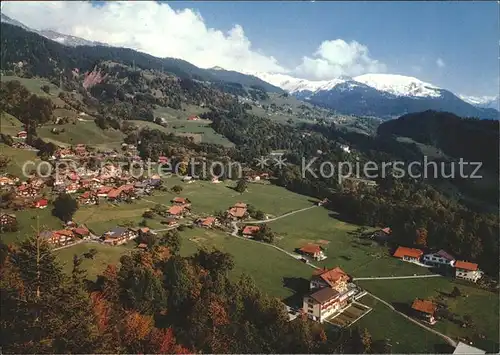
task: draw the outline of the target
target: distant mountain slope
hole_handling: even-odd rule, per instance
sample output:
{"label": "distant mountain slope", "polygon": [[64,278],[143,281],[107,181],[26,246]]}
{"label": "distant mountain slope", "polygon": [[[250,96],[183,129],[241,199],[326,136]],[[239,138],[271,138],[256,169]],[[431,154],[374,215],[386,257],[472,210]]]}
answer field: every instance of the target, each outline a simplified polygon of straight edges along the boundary
{"label": "distant mountain slope", "polygon": [[470,104],[480,108],[491,108],[496,109],[498,110],[500,106],[500,96],[484,96],[480,97],[476,96],[471,96],[459,95],[460,98],[466,102],[470,103]]}
{"label": "distant mountain slope", "polygon": [[[281,88],[272,85],[252,75],[247,75],[233,71],[210,69],[202,69],[186,61],[175,58],[159,58],[140,52],[131,49],[112,47],[106,44],[98,42],[90,41],[77,37],[63,34],[50,30],[34,30],[15,20],[3,14],[1,15],[2,30],[6,24],[22,28],[23,30],[34,33],[53,41],[69,47],[74,47],[73,54],[79,54],[86,58],[94,60],[112,60],[129,64],[134,64],[144,69],[150,69],[163,70],[184,78],[188,77],[202,81],[217,82],[219,81],[236,83],[248,87],[259,87],[270,92],[284,92]],[[6,39],[2,38],[2,42],[6,49],[9,47],[9,36],[15,36],[16,41],[28,34],[11,29],[2,33],[2,37],[7,37]],[[46,41],[42,41],[46,47],[54,47],[50,52],[56,51],[63,52],[67,55],[73,56],[68,51],[62,48],[57,49]],[[26,48],[26,52],[15,57],[20,61],[25,60],[29,50],[30,49]],[[30,41],[30,45],[36,42],[35,37],[29,35]],[[43,57],[38,58],[43,61]],[[51,57],[45,57],[46,60]],[[8,62],[12,59],[6,59]]]}
{"label": "distant mountain slope", "polygon": [[22,23],[3,14],[1,14],[1,22],[9,24],[20,27],[28,31],[36,33],[44,37],[69,46],[83,46],[81,45],[92,46],[99,45],[103,46],[107,46],[107,44],[99,42],[91,41],[78,37],[64,34],[51,30],[37,30],[30,28]]}
{"label": "distant mountain slope", "polygon": [[206,71],[216,78],[222,81],[238,83],[244,86],[249,87],[259,87],[268,92],[272,92],[281,93],[285,91],[279,87],[273,85],[255,76],[243,74],[239,72],[227,70],[219,67],[214,68],[206,69]]}
{"label": "distant mountain slope", "polygon": [[374,116],[387,119],[394,118],[407,113],[424,111],[428,109],[452,112],[461,116],[467,116],[488,119],[499,119],[499,111],[488,107],[476,107],[458,97],[451,92],[415,78],[406,76],[389,74],[367,74],[352,78],[341,77],[328,81],[312,81],[296,78],[282,74],[254,73],[258,77],[284,89],[299,98],[335,110],[339,113],[346,114],[369,116]]}
{"label": "distant mountain slope", "polygon": [[498,120],[487,120],[465,119],[448,112],[438,112],[429,110],[424,112],[408,114],[397,119],[382,123],[377,130],[378,136],[401,136],[408,137],[420,143],[435,146],[448,155],[457,158],[463,158],[469,161],[478,161],[483,162],[485,166],[494,171],[498,171],[498,143],[500,139]]}

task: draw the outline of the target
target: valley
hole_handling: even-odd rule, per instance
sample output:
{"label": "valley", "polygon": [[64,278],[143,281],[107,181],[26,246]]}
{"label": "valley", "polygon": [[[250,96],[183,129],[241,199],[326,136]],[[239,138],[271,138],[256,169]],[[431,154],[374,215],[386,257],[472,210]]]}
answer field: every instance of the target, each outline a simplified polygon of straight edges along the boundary
{"label": "valley", "polygon": [[[7,352],[59,353],[453,353],[463,343],[489,353],[499,352],[499,272],[498,165],[498,112],[489,105],[479,107],[447,90],[412,77],[389,74],[368,74],[317,81],[255,71],[238,72],[217,67],[203,69],[181,59],[157,57],[130,49],[114,47],[57,32],[33,30],[2,14],[0,122],[0,245],[1,255],[2,325],[11,341],[0,344]],[[324,168],[338,163],[382,166],[386,162],[418,163],[425,158],[448,167],[460,160],[480,161],[482,178],[472,182],[461,176],[445,177],[399,176],[392,167],[386,176],[353,175],[339,179]],[[28,310],[37,309],[49,322],[41,326]],[[308,174],[304,173],[304,159],[317,161]]]}

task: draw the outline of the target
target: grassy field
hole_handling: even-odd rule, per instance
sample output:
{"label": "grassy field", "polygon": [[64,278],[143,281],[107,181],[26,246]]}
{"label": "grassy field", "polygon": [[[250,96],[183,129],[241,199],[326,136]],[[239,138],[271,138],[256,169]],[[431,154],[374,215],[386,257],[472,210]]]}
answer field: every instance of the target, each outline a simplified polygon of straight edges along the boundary
{"label": "grassy field", "polygon": [[356,277],[385,276],[424,274],[428,273],[427,269],[408,263],[404,263],[390,256],[388,249],[366,240],[360,240],[352,234],[359,226],[350,224],[337,219],[335,214],[323,208],[314,208],[286,218],[268,223],[272,230],[278,234],[277,244],[287,250],[291,251],[308,243],[322,244],[325,249],[326,260],[315,264],[328,267],[339,266]]}
{"label": "grassy field", "polygon": [[7,134],[12,136],[16,136],[19,131],[23,130],[23,124],[16,118],[8,113],[2,112],[1,114],[0,112],[1,117],[0,118],[0,132],[4,134]]}
{"label": "grassy field", "polygon": [[193,115],[200,115],[208,110],[199,106],[191,105],[187,105],[183,104],[183,110],[178,110],[168,107],[158,106],[154,111],[155,117],[159,117],[163,118],[168,121],[187,121],[188,118]]}
{"label": "grassy field", "polygon": [[382,340],[387,339],[392,346],[392,353],[431,353],[452,352],[453,350],[443,339],[424,329],[392,311],[388,307],[368,295],[362,298],[360,302],[373,308],[373,310],[354,324],[362,329],[367,328],[371,335],[373,340]]}
{"label": "grassy field", "polygon": [[[102,130],[93,121],[75,121],[77,122],[60,125],[51,124],[49,125],[45,125],[38,129],[38,134],[44,139],[49,140],[56,144],[66,146],[80,144],[85,144],[104,149],[119,148],[123,142],[124,134],[117,130],[110,128],[106,130]],[[58,134],[51,133],[52,128],[63,129],[66,131]]]}
{"label": "grassy field", "polygon": [[[176,185],[182,186],[183,190],[178,196],[189,198],[192,202],[193,212],[198,213],[213,214],[214,212],[227,209],[235,203],[240,201],[252,205],[266,213],[273,216],[278,216],[291,211],[311,206],[310,198],[306,196],[296,194],[278,186],[268,184],[254,183],[248,185],[247,191],[241,194],[232,189],[235,185],[235,182],[231,181],[214,184],[209,181],[198,180],[190,184],[184,183],[177,177],[172,177],[165,180],[165,185],[169,187]],[[147,198],[159,203],[170,204],[170,200],[176,195],[167,193],[163,196],[158,196],[149,197]]]}
{"label": "grassy field", "polygon": [[309,279],[313,272],[312,268],[302,263],[298,262],[289,256],[282,253],[272,247],[235,238],[218,231],[208,230],[201,228],[196,228],[190,229],[188,228],[181,232],[182,240],[182,246],[181,253],[184,255],[189,255],[195,252],[199,247],[215,247],[234,256],[235,267],[231,277],[235,278],[244,273],[252,277],[260,288],[272,296],[283,298],[289,297],[293,294],[293,290],[284,286],[287,279],[293,279],[298,278]]}
{"label": "grassy field", "polygon": [[[499,303],[498,294],[483,290],[472,285],[468,285],[461,281],[457,282],[452,279],[444,278],[432,278],[428,279],[388,280],[357,281],[359,285],[386,301],[396,306],[411,305],[415,298],[429,299],[446,304],[451,312],[455,314],[461,319],[467,314],[472,318],[474,325],[474,330],[462,327],[445,319],[439,320],[434,328],[452,337],[471,337],[475,333],[484,335],[487,339],[478,341],[477,346],[489,351],[498,351],[499,333]],[[449,296],[454,287],[459,287],[462,296],[454,298]]]}
{"label": "grassy field", "polygon": [[[18,176],[22,180],[27,180],[23,175],[23,165],[28,161],[32,161],[36,164],[41,161],[37,156],[36,151],[13,148],[2,143],[0,143],[0,154],[10,158],[10,161],[5,169],[1,173],[7,173],[12,174]],[[27,173],[36,166],[30,165],[26,167]]]}
{"label": "grassy field", "polygon": [[52,215],[50,204],[46,209],[39,209],[31,208],[21,211],[14,212],[10,211],[6,211],[9,213],[15,213],[18,221],[19,230],[16,232],[12,232],[0,234],[0,237],[4,243],[12,243],[26,239],[27,237],[35,235],[37,224],[37,216],[40,230],[45,230],[60,229],[63,225],[60,220]]}
{"label": "grassy field", "polygon": [[67,248],[56,251],[56,256],[63,266],[63,269],[69,273],[72,269],[73,258],[75,254],[81,256],[92,248],[97,250],[97,254],[91,259],[82,258],[82,268],[87,271],[87,278],[90,280],[95,280],[97,276],[103,272],[108,265],[117,265],[121,256],[130,251],[135,247],[135,242],[131,242],[120,246],[109,246],[96,243],[83,243]]}
{"label": "grassy field", "polygon": [[233,144],[223,136],[215,132],[210,126],[210,121],[206,120],[190,121],[187,119],[193,115],[199,115],[207,111],[206,109],[198,106],[190,105],[184,105],[183,110],[177,110],[167,107],[157,107],[154,111],[155,117],[160,117],[168,121],[168,127],[163,127],[150,122],[140,123],[133,121],[133,122],[140,126],[159,129],[165,132],[170,132],[179,135],[192,136],[196,143],[197,142],[219,144],[225,146],[232,146]]}
{"label": "grassy field", "polygon": [[[15,76],[1,76],[0,79],[2,82],[6,82],[10,81],[17,80],[31,92],[37,95],[47,97],[53,98],[58,96],[61,90],[55,85],[46,79],[42,78],[23,78]],[[48,85],[50,89],[49,94],[40,89],[44,85]]]}

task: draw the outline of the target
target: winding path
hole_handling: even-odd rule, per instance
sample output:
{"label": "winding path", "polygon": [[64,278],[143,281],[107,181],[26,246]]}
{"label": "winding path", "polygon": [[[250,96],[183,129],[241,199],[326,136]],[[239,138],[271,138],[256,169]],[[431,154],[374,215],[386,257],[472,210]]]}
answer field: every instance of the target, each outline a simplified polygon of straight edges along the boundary
{"label": "winding path", "polygon": [[319,206],[315,205],[313,206],[312,206],[293,211],[284,214],[270,219],[259,220],[255,221],[243,221],[239,223],[246,224],[264,224],[270,222],[272,222],[291,215],[318,207]]}
{"label": "winding path", "polygon": [[403,276],[398,276],[378,277],[365,277],[353,278],[353,281],[377,280],[385,280],[406,279],[412,279],[427,278],[442,277],[442,275],[438,274],[432,274],[428,275],[423,275]]}

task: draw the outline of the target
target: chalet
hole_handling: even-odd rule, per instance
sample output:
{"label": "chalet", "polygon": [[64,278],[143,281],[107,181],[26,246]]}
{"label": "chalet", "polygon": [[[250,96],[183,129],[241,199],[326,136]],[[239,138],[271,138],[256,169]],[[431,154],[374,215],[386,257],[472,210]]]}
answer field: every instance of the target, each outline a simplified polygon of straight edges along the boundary
{"label": "chalet", "polygon": [[93,205],[97,203],[98,202],[98,198],[96,192],[86,191],[78,197],[79,203],[83,205]]}
{"label": "chalet", "polygon": [[102,186],[102,187],[98,189],[97,194],[98,197],[107,197],[109,192],[110,192],[115,189],[114,188],[109,186]]}
{"label": "chalet", "polygon": [[122,191],[118,188],[114,189],[113,189],[108,192],[107,197],[108,200],[117,200],[123,197]]}
{"label": "chalet", "polygon": [[49,244],[53,246],[59,246],[66,245],[70,243],[74,240],[75,236],[73,232],[70,230],[63,229],[65,230],[51,231],[45,231],[40,233],[39,236]]}
{"label": "chalet", "polygon": [[246,216],[247,212],[247,206],[245,203],[239,202],[232,207],[228,210],[228,213],[231,217],[236,218],[243,218]]}
{"label": "chalet", "polygon": [[99,179],[95,178],[91,178],[93,179],[85,179],[80,182],[82,188],[95,189],[97,189],[101,187],[102,185]]}
{"label": "chalet", "polygon": [[194,115],[191,116],[187,118],[189,119],[186,120],[191,121],[195,121],[199,120],[199,117]]}
{"label": "chalet", "polygon": [[186,207],[184,206],[176,205],[171,207],[167,210],[167,214],[172,217],[178,218],[182,218],[183,216],[186,212]]}
{"label": "chalet", "polygon": [[348,284],[350,277],[338,267],[330,270],[320,270],[314,273],[310,283],[310,293],[304,296],[302,311],[311,319],[321,323],[337,312],[345,308],[357,293],[357,288],[352,284]]}
{"label": "chalet", "polygon": [[106,232],[101,238],[105,244],[114,245],[120,245],[125,243],[130,240],[135,239],[138,235],[138,233],[132,229],[123,227],[116,227],[110,231]]}
{"label": "chalet", "polygon": [[423,251],[419,249],[409,248],[399,246],[393,255],[394,257],[399,258],[405,261],[414,262],[419,262],[419,261],[423,254]]}
{"label": "chalet", "polygon": [[16,136],[17,138],[22,139],[26,139],[27,137],[27,132],[25,131],[19,131]]}
{"label": "chalet", "polygon": [[305,255],[315,260],[320,261],[326,259],[326,257],[323,252],[322,248],[318,245],[312,244],[306,244],[306,245],[300,248],[299,251],[300,253]]}
{"label": "chalet", "polygon": [[260,230],[260,226],[252,225],[248,225],[250,226],[245,226],[242,231],[243,236],[251,237],[258,233]]}
{"label": "chalet", "polygon": [[163,220],[159,223],[166,225],[170,227],[174,227],[174,226],[178,225],[178,220],[177,222],[176,218],[167,218]]}
{"label": "chalet", "polygon": [[13,185],[15,184],[15,180],[9,177],[3,176],[1,177],[0,178],[0,186]]}
{"label": "chalet", "polygon": [[415,299],[411,307],[414,312],[415,315],[420,318],[424,320],[432,325],[436,323],[436,321],[434,317],[437,307],[433,302],[426,300]]}
{"label": "chalet", "polygon": [[31,185],[27,184],[23,184],[19,186],[18,186],[16,190],[17,195],[23,197],[33,197],[37,195],[38,191],[36,188]]}
{"label": "chalet", "polygon": [[164,156],[159,156],[158,161],[156,161],[160,164],[167,164],[169,162],[169,158]]}
{"label": "chalet", "polygon": [[68,194],[76,193],[78,190],[79,186],[76,184],[70,184],[65,187],[65,192]]}
{"label": "chalet", "polygon": [[33,205],[34,208],[44,209],[45,208],[48,206],[48,200],[46,199],[39,199],[41,200],[37,200]]}
{"label": "chalet", "polygon": [[17,219],[15,215],[13,214],[9,214],[3,213],[1,214],[0,215],[0,229],[8,228],[9,227],[16,226],[17,224]]}
{"label": "chalet", "polygon": [[455,270],[455,274],[456,278],[459,278],[474,282],[477,282],[482,276],[483,272],[478,268],[478,264],[464,261],[459,261],[457,260],[454,264]]}
{"label": "chalet", "polygon": [[326,268],[322,269],[316,270],[313,275],[310,282],[310,290],[317,289],[327,287],[334,288],[339,290],[343,290],[351,279],[349,275],[340,268],[336,267],[337,268],[327,269]]}
{"label": "chalet", "polygon": [[90,235],[90,230],[83,226],[82,226],[72,229],[72,231],[76,237],[78,237],[84,239],[88,238]]}
{"label": "chalet", "polygon": [[75,172],[71,172],[71,173],[67,175],[67,178],[73,182],[76,182],[80,180],[80,176]]}
{"label": "chalet", "polygon": [[175,197],[171,202],[178,205],[185,205],[190,203],[189,199],[187,199],[180,197]]}
{"label": "chalet", "polygon": [[438,252],[425,254],[422,259],[423,263],[429,265],[441,267],[444,266],[453,266],[454,262],[455,262],[455,258],[443,250],[439,250]]}
{"label": "chalet", "polygon": [[55,152],[57,158],[62,159],[70,157],[74,157],[74,156],[73,152],[69,149],[60,149]]}
{"label": "chalet", "polygon": [[146,235],[151,234],[155,235],[156,233],[151,229],[147,227],[144,227],[137,229],[139,236],[143,236]]}
{"label": "chalet", "polygon": [[197,224],[202,227],[209,228],[211,228],[217,225],[218,223],[218,222],[217,218],[213,217],[208,217],[204,218],[201,218],[197,220]]}

